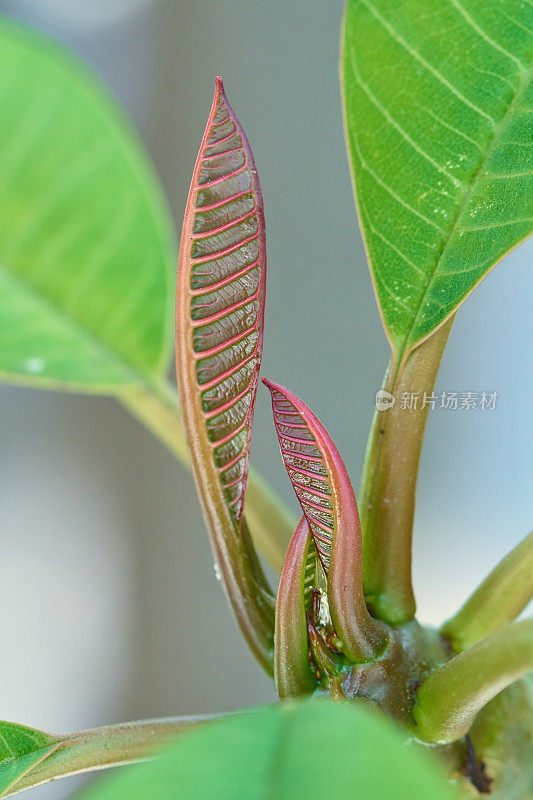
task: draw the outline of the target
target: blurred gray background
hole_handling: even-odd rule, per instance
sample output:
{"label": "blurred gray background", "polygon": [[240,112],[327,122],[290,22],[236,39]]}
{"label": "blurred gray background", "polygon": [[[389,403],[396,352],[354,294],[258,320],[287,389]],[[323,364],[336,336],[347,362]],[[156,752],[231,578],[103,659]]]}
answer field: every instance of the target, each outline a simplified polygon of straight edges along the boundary
{"label": "blurred gray background", "polygon": [[[218,586],[191,476],[113,400],[54,394],[4,386],[0,388],[0,506],[3,657],[0,662],[0,717],[60,732],[140,717],[227,710],[273,701],[274,691],[245,648]],[[1,11],[48,32],[72,48],[100,73],[130,114],[153,158],[180,228],[189,181],[211,101],[214,75],[221,74],[253,147],[265,195],[268,231],[269,281],[263,373],[295,389],[320,416],[339,445],[357,488],[376,388],[380,386],[388,351],[374,301],[354,209],[343,140],[337,72],[338,35],[343,1],[139,0],[13,0],[0,4]],[[450,614],[498,560],[533,526],[531,314],[533,248],[530,242],[511,254],[467,301],[452,332],[436,388],[447,391],[498,391],[496,411],[435,411],[430,413],[419,486],[415,539],[415,587],[422,621],[435,623]],[[273,435],[267,392],[260,392],[254,434],[253,461],[297,511]],[[65,797],[74,786],[71,780],[33,791],[40,798]]]}

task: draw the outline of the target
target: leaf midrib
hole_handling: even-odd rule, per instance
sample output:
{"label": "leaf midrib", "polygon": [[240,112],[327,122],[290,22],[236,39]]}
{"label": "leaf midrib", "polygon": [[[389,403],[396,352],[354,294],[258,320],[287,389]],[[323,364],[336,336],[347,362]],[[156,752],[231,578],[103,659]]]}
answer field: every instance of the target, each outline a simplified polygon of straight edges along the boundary
{"label": "leaf midrib", "polygon": [[[526,89],[533,76],[533,66],[523,72],[520,83],[502,115],[500,120],[494,127],[491,137],[484,154],[470,180],[461,200],[457,204],[452,225],[443,240],[441,249],[436,259],[435,264],[429,275],[426,287],[422,295],[411,324],[406,333],[402,346],[396,354],[396,366],[394,380],[396,380],[411,352],[446,322],[455,313],[456,308],[452,309],[437,327],[428,334],[423,340],[415,342],[407,349],[414,329],[418,321],[420,311],[426,299],[434,278],[447,248],[458,227],[459,220],[463,211],[467,207],[480,175],[489,158],[498,144],[500,135],[506,124],[507,119],[513,112],[518,100]],[[476,283],[474,289],[482,279],[483,275]]]}

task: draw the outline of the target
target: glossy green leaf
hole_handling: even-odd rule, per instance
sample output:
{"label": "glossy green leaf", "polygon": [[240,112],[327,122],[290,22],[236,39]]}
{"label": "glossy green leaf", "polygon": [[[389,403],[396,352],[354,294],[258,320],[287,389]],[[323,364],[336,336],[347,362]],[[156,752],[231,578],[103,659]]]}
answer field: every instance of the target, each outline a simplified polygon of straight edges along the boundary
{"label": "glossy green leaf", "polygon": [[531,167],[531,108],[533,93],[531,82],[533,15],[531,4],[520,0],[407,0],[348,0],[343,32],[341,68],[347,138],[359,211],[380,310],[397,366],[402,364],[409,352],[443,323],[499,260],[531,232],[533,217],[533,191]]}
{"label": "glossy green leaf", "polygon": [[216,724],[189,735],[157,762],[132,768],[106,783],[102,782],[86,795],[87,800],[170,800],[213,800],[271,800],[352,800],[449,800],[457,796],[448,785],[436,762],[418,745],[410,743],[381,715],[354,705],[313,700],[296,705],[286,704]]}
{"label": "glossy green leaf", "polygon": [[106,391],[137,383],[164,370],[168,363],[171,284],[174,258],[173,235],[165,202],[151,166],[136,135],[107,91],[82,63],[51,41],[2,19],[0,25],[0,378],[41,387]]}

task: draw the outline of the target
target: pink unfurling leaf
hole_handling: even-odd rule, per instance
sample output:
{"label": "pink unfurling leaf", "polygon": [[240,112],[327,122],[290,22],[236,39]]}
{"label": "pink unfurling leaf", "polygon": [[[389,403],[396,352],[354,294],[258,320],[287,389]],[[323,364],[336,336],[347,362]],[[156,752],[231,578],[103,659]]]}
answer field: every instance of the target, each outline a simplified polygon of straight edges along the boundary
{"label": "pink unfurling leaf", "polygon": [[387,634],[369,615],[364,599],[362,584],[362,556],[361,531],[355,495],[345,466],[339,453],[327,431],[315,415],[295,394],[281,386],[263,379],[271,394],[274,421],[285,466],[313,536],[321,563],[328,578],[328,599],[333,622],[347,654],[355,661],[363,661],[374,657],[383,651],[388,639]]}
{"label": "pink unfurling leaf", "polygon": [[243,130],[227,100],[221,79],[217,77],[214,100],[192,178],[182,232],[178,269],[176,308],[176,346],[177,374],[183,417],[194,474],[220,572],[244,632],[262,663],[271,665],[271,648],[273,617],[265,581],[254,558],[243,518],[244,503],[249,464],[250,439],[263,339],[266,261],[263,204],[259,181],[251,150]]}
{"label": "pink unfurling leaf", "polygon": [[233,517],[239,522],[242,517],[248,469],[251,426],[262,350],[266,268],[265,233],[262,196],[254,160],[244,132],[226,98],[221,78],[217,78],[213,105],[195,168],[183,227],[178,278],[178,361],[187,372],[193,372],[196,383],[195,411],[201,413],[222,493]]}
{"label": "pink unfurling leaf", "polygon": [[346,469],[338,451],[323,425],[304,403],[289,390],[263,379],[271,394],[274,421],[279,440],[282,457],[297,497],[311,529],[322,565],[327,575],[330,567],[333,541],[339,526],[350,525],[354,541],[360,540],[360,525],[355,497]]}

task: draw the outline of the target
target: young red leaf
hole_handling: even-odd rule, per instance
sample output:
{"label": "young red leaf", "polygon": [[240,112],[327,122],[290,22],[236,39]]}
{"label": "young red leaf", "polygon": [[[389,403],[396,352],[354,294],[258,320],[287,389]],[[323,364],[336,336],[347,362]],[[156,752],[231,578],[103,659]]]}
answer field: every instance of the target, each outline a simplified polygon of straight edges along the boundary
{"label": "young red leaf", "polygon": [[193,471],[219,569],[244,634],[261,663],[270,671],[272,667],[273,612],[264,579],[243,524],[243,511],[249,464],[250,437],[262,349],[266,266],[263,202],[256,168],[246,136],[225,96],[222,80],[217,77],[214,100],[193,174],[183,226],[178,267],[176,310],[176,355],[178,386]]}
{"label": "young red leaf", "polygon": [[312,533],[322,565],[328,577],[328,598],[332,619],[347,655],[355,661],[365,661],[374,658],[382,652],[388,641],[387,632],[369,615],[364,599],[362,584],[362,551],[360,522],[354,493],[347,471],[338,451],[323,425],[305,404],[289,390],[263,379],[271,394],[273,415],[282,455],[288,474]]}
{"label": "young red leaf", "polygon": [[288,547],[279,582],[276,605],[275,648],[274,669],[276,688],[281,699],[293,697],[312,692],[316,687],[317,683],[309,663],[306,612],[309,578],[313,579],[316,554],[312,536],[306,519],[303,517],[299,523]]}

